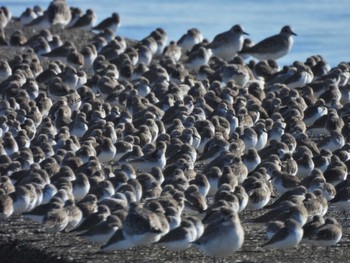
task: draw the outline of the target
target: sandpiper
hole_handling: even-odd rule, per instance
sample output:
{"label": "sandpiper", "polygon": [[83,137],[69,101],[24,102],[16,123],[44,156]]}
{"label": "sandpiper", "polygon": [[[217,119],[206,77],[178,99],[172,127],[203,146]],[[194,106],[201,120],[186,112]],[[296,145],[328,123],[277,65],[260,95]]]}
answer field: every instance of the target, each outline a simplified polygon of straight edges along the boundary
{"label": "sandpiper", "polygon": [[87,31],[91,30],[97,18],[96,19],[96,15],[92,9],[87,9],[85,14],[78,19],[75,23],[65,28],[70,29],[79,29]]}
{"label": "sandpiper", "polygon": [[167,226],[160,219],[156,213],[149,210],[140,204],[135,203],[131,203],[130,205],[128,214],[124,221],[123,228],[123,233],[126,239],[130,240],[133,246],[138,245],[148,245],[154,242],[158,242],[162,235],[166,234],[167,230],[169,226],[167,222]]}
{"label": "sandpiper", "polygon": [[149,172],[151,171],[153,167],[157,166],[161,168],[162,169],[165,167],[166,163],[166,159],[165,155],[166,147],[167,147],[165,142],[158,142],[157,145],[156,149],[151,153],[137,158],[128,160],[128,164],[129,163],[135,168],[145,172]]}
{"label": "sandpiper", "polygon": [[69,221],[69,218],[63,206],[62,206],[58,208],[53,208],[50,210],[48,212],[43,218],[42,222],[45,229],[47,233],[56,233],[62,231],[67,225]]}
{"label": "sandpiper", "polygon": [[54,197],[49,203],[42,204],[40,205],[28,212],[23,213],[23,217],[28,218],[36,222],[41,224],[43,223],[43,219],[47,214],[49,212],[53,209],[58,209],[62,207],[63,207],[64,203],[62,199],[58,197]]}
{"label": "sandpiper", "polygon": [[294,220],[292,219],[287,219],[285,223],[285,226],[282,228],[274,235],[272,237],[264,246],[265,247],[278,249],[282,249],[289,248],[297,246],[300,242],[303,236],[303,229],[301,225]]}
{"label": "sandpiper", "polygon": [[70,22],[71,18],[71,13],[70,8],[67,3],[66,0],[53,0],[46,11],[47,16],[49,21],[52,26],[55,25],[59,25],[63,28],[65,26]]}
{"label": "sandpiper", "polygon": [[64,207],[68,217],[68,223],[64,230],[67,232],[69,232],[73,229],[77,227],[80,223],[82,219],[83,215],[83,214],[79,207],[77,207],[72,199],[68,199],[70,200],[67,200]]}
{"label": "sandpiper", "polygon": [[180,226],[174,229],[162,237],[156,244],[162,245],[168,249],[175,251],[179,251],[184,250],[190,247],[191,246],[191,242],[195,241],[196,237],[197,231],[193,222],[187,219],[182,220],[182,221]]}
{"label": "sandpiper", "polygon": [[114,215],[109,215],[106,219],[106,220],[92,227],[87,231],[79,235],[81,237],[90,241],[91,242],[96,242],[102,244],[103,244],[107,243],[117,230],[118,230],[122,223],[119,217]]}
{"label": "sandpiper", "polygon": [[244,234],[242,226],[239,218],[237,214],[230,209],[225,207],[221,209],[221,213],[219,217],[205,228],[203,235],[197,240],[193,243],[201,250],[205,253],[215,258],[218,257],[220,258],[232,255],[235,251],[239,250],[243,243],[244,239]]}
{"label": "sandpiper", "polygon": [[181,47],[184,55],[187,51],[190,51],[193,47],[195,45],[203,41],[203,37],[201,32],[196,28],[192,28],[188,30],[186,34],[185,34],[177,41],[177,45]]}
{"label": "sandpiper", "polygon": [[199,47],[199,48],[191,52],[188,57],[187,62],[186,64],[189,69],[193,71],[198,71],[201,66],[206,65],[209,61],[211,54],[212,53],[203,47]]}
{"label": "sandpiper", "polygon": [[6,193],[4,189],[0,189],[0,219],[2,220],[6,219],[12,215],[13,211],[13,201],[11,197]]}
{"label": "sandpiper", "polygon": [[99,24],[92,28],[94,30],[98,31],[102,31],[108,28],[109,29],[113,32],[115,32],[120,25],[120,18],[118,13],[112,13],[112,16],[105,19],[99,23]]}
{"label": "sandpiper", "polygon": [[311,235],[309,240],[308,240],[312,245],[321,246],[333,246],[337,244],[340,240],[342,237],[342,228],[341,226],[335,218],[326,218],[324,224],[318,228],[317,229],[314,234]]}
{"label": "sandpiper", "polygon": [[20,16],[20,22],[22,26],[26,25],[30,23],[35,19],[37,18],[37,15],[32,8],[28,7]]}

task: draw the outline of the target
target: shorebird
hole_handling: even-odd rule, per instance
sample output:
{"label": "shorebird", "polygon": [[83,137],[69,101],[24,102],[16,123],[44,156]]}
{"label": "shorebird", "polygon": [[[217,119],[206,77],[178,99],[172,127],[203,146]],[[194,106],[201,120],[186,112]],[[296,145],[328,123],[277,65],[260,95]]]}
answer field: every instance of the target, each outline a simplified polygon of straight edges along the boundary
{"label": "shorebird", "polygon": [[37,18],[37,15],[32,8],[28,7],[20,16],[19,19],[22,26],[24,26],[30,23],[35,19]]}
{"label": "shorebird", "polygon": [[68,199],[70,200],[67,200],[64,207],[68,217],[68,221],[67,225],[64,230],[67,232],[69,232],[73,229],[77,227],[80,223],[83,217],[83,214],[79,207],[77,207],[72,199]]}
{"label": "shorebird", "polygon": [[69,221],[69,218],[63,206],[62,206],[58,208],[53,208],[50,210],[48,212],[43,218],[43,219],[42,223],[47,233],[53,233],[53,234],[61,231],[66,227]]}
{"label": "shorebird", "polygon": [[253,46],[242,51],[238,54],[244,54],[242,55],[248,54],[260,60],[276,60],[284,56],[291,50],[293,43],[293,35],[296,36],[291,27],[287,25],[282,28],[279,34],[269,37],[261,41]]}
{"label": "shorebird", "polygon": [[333,246],[337,244],[340,240],[342,236],[342,228],[341,226],[335,218],[326,218],[323,225],[321,225],[308,235],[307,239],[307,243],[312,245],[315,246]]}
{"label": "shorebird", "polygon": [[166,219],[163,221],[157,212],[153,212],[142,205],[138,203],[131,203],[130,205],[128,214],[124,221],[123,228],[123,233],[126,239],[131,240],[132,246],[143,245],[148,245],[152,243],[157,242],[163,235],[167,233],[169,229],[169,225]]}
{"label": "shorebird", "polygon": [[60,25],[62,28],[67,25],[70,21],[72,16],[71,13],[70,8],[67,3],[66,0],[53,0],[50,4],[47,10],[47,13],[48,19],[51,25]]}
{"label": "shorebird", "polygon": [[63,207],[64,203],[62,199],[58,197],[54,197],[50,202],[43,204],[40,205],[28,212],[23,213],[23,217],[27,218],[41,224],[43,223],[43,219],[47,214],[49,212],[53,209],[57,209]]}
{"label": "shorebird", "polygon": [[200,250],[209,255],[215,258],[221,258],[232,255],[235,252],[240,249],[243,244],[244,240],[244,234],[238,214],[233,211],[229,208],[223,207],[220,212],[220,214],[217,219],[212,222],[206,227],[202,236],[197,240],[194,243]]}
{"label": "shorebird", "polygon": [[165,167],[166,163],[166,156],[165,158],[166,147],[167,147],[165,142],[158,142],[156,148],[153,152],[150,153],[137,158],[128,160],[128,163],[132,165],[135,169],[138,169],[145,172],[149,172],[153,169],[152,168],[156,166],[161,168],[162,169]]}
{"label": "shorebird", "polygon": [[286,225],[282,228],[274,235],[272,237],[268,242],[263,245],[263,247],[279,249],[284,249],[293,247],[297,246],[300,242],[303,236],[303,229],[301,225],[294,220],[292,219],[287,219],[285,223],[283,224]]}
{"label": "shorebird", "polygon": [[184,250],[190,247],[192,242],[196,239],[197,235],[197,231],[193,222],[187,219],[182,220],[182,221],[180,226],[172,230],[161,238],[156,244],[162,245],[168,249],[175,251],[179,251]]}
{"label": "shorebird", "polygon": [[188,30],[186,34],[185,34],[177,41],[177,45],[182,48],[183,54],[184,54],[192,49],[194,45],[198,44],[203,41],[203,37],[201,32],[196,28],[192,28]]}
{"label": "shorebird", "polygon": [[78,29],[82,30],[89,31],[91,30],[97,18],[96,19],[96,15],[92,9],[87,9],[85,14],[78,19],[75,23],[71,25],[66,27],[68,29]]}
{"label": "shorebird", "polygon": [[0,10],[0,29],[4,29],[6,26],[8,22],[8,18],[7,18],[5,13],[1,7]]}
{"label": "shorebird", "polygon": [[0,189],[0,219],[3,220],[9,218],[12,214],[14,210],[13,209],[13,199],[6,193],[4,189]]}
{"label": "shorebird", "polygon": [[113,32],[115,32],[120,25],[120,18],[118,13],[112,13],[112,16],[107,18],[102,21],[97,25],[92,28],[92,30],[100,31],[104,31],[105,29],[109,29]]}
{"label": "shorebird", "polygon": [[243,28],[239,25],[234,25],[231,29],[225,32],[219,34],[215,36],[211,43],[206,46],[206,47],[211,49],[213,54],[214,55],[227,61],[231,60],[242,48],[244,39],[243,40],[243,35],[248,35],[248,33],[244,32]]}
{"label": "shorebird", "polygon": [[91,242],[95,242],[98,243],[103,244],[107,243],[119,228],[122,224],[120,218],[117,216],[113,215],[109,215],[106,219],[106,220],[99,223],[92,227],[87,231],[83,233],[78,235],[79,236]]}
{"label": "shorebird", "polygon": [[208,63],[211,56],[211,51],[209,51],[203,47],[199,47],[199,48],[193,51],[191,51],[189,55],[187,60],[186,65],[188,69],[194,71],[198,71],[200,67],[207,64]]}
{"label": "shorebird", "polygon": [[60,25],[62,28],[67,25],[70,21],[72,16],[71,13],[70,8],[66,2],[65,0],[53,0],[50,4],[48,8],[44,11],[43,15],[39,16],[26,25],[27,26],[31,26],[38,29],[43,29],[48,28],[54,25]]}

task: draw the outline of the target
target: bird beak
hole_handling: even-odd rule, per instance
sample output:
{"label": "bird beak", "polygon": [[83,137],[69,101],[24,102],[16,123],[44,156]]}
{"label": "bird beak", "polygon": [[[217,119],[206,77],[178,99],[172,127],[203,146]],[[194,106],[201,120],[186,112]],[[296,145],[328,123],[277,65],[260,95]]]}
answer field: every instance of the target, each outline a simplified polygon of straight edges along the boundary
{"label": "bird beak", "polygon": [[292,35],[297,36],[297,34],[293,32],[291,32]]}
{"label": "bird beak", "polygon": [[249,33],[243,31],[244,36],[245,35],[249,35]]}

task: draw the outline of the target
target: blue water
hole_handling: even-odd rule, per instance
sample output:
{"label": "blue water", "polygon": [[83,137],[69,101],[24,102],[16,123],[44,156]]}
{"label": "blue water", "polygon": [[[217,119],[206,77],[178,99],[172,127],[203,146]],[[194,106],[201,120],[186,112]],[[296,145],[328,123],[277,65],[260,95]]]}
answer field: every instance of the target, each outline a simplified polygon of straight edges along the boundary
{"label": "blue water", "polygon": [[[161,27],[166,30],[169,40],[178,40],[189,28],[197,27],[207,39],[211,40],[216,34],[227,30],[234,24],[241,24],[255,43],[266,37],[278,33],[285,24],[290,24],[298,35],[295,39],[292,51],[285,57],[279,60],[280,65],[289,64],[296,60],[304,61],[308,56],[319,54],[323,56],[331,66],[335,66],[342,61],[350,61],[350,0],[320,0],[316,1],[306,0],[283,1],[279,0],[258,1],[254,0],[239,1],[227,0],[204,0],[200,1],[172,0],[99,0],[95,1],[77,0],[68,0],[69,5],[79,7],[84,11],[88,8],[92,8],[96,13],[99,21],[110,15],[114,12],[118,12],[123,23],[117,33],[122,36],[134,39],[141,39],[146,36],[157,27]],[[14,15],[19,15],[27,6],[40,5],[46,8],[50,1],[39,0],[35,1],[25,1],[21,0],[11,1],[4,0],[1,4],[9,7]]]}

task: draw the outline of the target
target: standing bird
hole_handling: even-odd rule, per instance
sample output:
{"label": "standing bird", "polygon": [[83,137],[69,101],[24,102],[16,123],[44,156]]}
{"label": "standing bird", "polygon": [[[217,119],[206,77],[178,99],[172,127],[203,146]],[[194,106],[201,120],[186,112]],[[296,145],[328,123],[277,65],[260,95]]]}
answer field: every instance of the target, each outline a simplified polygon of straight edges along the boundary
{"label": "standing bird", "polygon": [[252,56],[260,60],[276,60],[286,55],[290,51],[293,44],[293,40],[292,35],[297,36],[293,31],[291,27],[287,25],[282,28],[279,34],[269,37],[261,41],[255,45],[240,52],[239,54],[247,54]]}
{"label": "standing bird", "polygon": [[243,28],[239,25],[234,25],[231,29],[225,32],[219,34],[215,36],[212,42],[207,45],[208,46],[206,47],[211,49],[213,54],[214,55],[223,59],[227,61],[231,60],[237,53],[238,52],[242,50],[244,39],[243,40],[243,35],[249,35],[248,33],[244,32]]}

